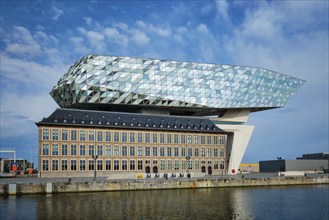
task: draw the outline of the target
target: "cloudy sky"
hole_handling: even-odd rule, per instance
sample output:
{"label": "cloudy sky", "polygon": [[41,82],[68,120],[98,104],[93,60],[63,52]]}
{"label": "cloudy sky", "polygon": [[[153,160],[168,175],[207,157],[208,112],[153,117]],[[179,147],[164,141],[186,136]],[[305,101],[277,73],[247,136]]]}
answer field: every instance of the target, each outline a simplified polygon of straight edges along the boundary
{"label": "cloudy sky", "polygon": [[292,160],[303,153],[328,152],[328,6],[328,1],[195,1],[191,2],[183,1],[141,1],[61,1],[0,1],[1,7],[0,19],[1,67],[1,148],[16,148],[19,157],[37,160],[37,128],[34,123],[49,115],[58,107],[49,94],[53,86],[75,61],[86,54],[112,55],[207,62],[211,63],[254,66],[262,67],[305,80],[305,84],[284,108],[251,114],[248,123],[256,126],[243,160],[245,162],[258,162],[259,160],[274,159],[278,156]]}

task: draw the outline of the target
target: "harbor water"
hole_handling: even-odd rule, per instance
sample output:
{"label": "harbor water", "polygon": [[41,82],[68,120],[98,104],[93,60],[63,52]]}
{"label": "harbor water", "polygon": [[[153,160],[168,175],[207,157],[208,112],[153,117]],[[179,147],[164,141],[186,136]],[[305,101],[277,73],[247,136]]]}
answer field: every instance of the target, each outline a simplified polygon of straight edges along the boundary
{"label": "harbor water", "polygon": [[109,192],[53,194],[47,195],[33,195],[11,196],[0,198],[0,219],[97,219],[317,219],[329,219],[329,185],[312,185],[310,186],[291,186],[269,187],[219,188],[170,190],[127,191]]}

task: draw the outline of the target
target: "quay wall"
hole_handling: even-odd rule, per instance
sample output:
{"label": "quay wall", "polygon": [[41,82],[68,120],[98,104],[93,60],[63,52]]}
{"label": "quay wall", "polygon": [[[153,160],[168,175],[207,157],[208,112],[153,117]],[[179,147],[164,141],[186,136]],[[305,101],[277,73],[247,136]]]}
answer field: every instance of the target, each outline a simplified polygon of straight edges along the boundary
{"label": "quay wall", "polygon": [[147,180],[143,179],[129,180],[111,180],[95,181],[77,182],[71,181],[49,182],[25,183],[8,183],[6,184],[0,183],[0,195],[13,195],[59,193],[90,192],[115,191],[144,190],[176,189],[192,189],[205,188],[228,187],[240,187],[263,186],[276,186],[299,185],[329,184],[329,177],[325,176],[326,177],[306,178],[284,177],[261,179],[257,178],[221,179],[205,179],[207,178],[199,179],[151,179]]}

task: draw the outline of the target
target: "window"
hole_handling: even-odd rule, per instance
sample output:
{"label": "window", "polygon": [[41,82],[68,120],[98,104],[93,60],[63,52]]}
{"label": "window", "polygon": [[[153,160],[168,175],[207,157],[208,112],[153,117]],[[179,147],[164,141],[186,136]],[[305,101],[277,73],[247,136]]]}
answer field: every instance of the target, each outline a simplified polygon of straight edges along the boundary
{"label": "window", "polygon": [[189,135],[187,137],[188,144],[192,144],[192,137],[193,136]]}
{"label": "window", "polygon": [[164,134],[160,134],[160,143],[164,143]]}
{"label": "window", "polygon": [[119,160],[114,160],[114,170],[119,170]]}
{"label": "window", "polygon": [[127,146],[122,146],[122,153],[121,151],[122,156],[127,156]]}
{"label": "window", "polygon": [[167,143],[171,143],[171,134],[167,134]]}
{"label": "window", "polygon": [[194,167],[196,170],[199,169],[199,161],[195,160],[194,163]]}
{"label": "window", "polygon": [[77,170],[77,161],[75,160],[71,160],[71,170]]}
{"label": "window", "polygon": [[218,148],[214,148],[214,157],[218,157]]}
{"label": "window", "polygon": [[52,146],[52,154],[53,156],[58,155],[58,145],[56,144]]}
{"label": "window", "polygon": [[122,160],[122,170],[127,170],[128,168],[127,164],[127,160]]}
{"label": "window", "polygon": [[181,162],[181,169],[184,170],[186,169],[186,162],[187,161],[183,160]]}
{"label": "window", "polygon": [[106,170],[111,170],[111,160],[106,160]]}
{"label": "window", "polygon": [[218,161],[214,161],[214,169],[218,169]]}
{"label": "window", "polygon": [[48,171],[49,169],[49,161],[47,160],[42,160],[42,170],[44,171]]}
{"label": "window", "polygon": [[198,135],[194,135],[194,144],[198,144]]}
{"label": "window", "polygon": [[54,129],[52,135],[52,140],[58,140],[58,130],[56,129]]}
{"label": "window", "polygon": [[135,156],[135,147],[134,146],[130,146],[130,156]]}
{"label": "window", "polygon": [[172,160],[168,160],[167,163],[167,168],[168,170],[172,170]]}
{"label": "window", "polygon": [[94,145],[89,145],[88,151],[89,149],[88,154],[90,156],[94,156],[95,152]]}
{"label": "window", "polygon": [[114,156],[119,156],[119,146],[114,146]]}
{"label": "window", "polygon": [[68,131],[66,130],[62,130],[62,140],[68,140]]}
{"label": "window", "polygon": [[63,171],[68,169],[68,161],[66,160],[62,160],[62,169]]}
{"label": "window", "polygon": [[88,133],[89,135],[88,140],[90,141],[94,141],[94,131],[89,131]]}
{"label": "window", "polygon": [[145,141],[146,143],[150,143],[150,133],[145,133]]}
{"label": "window", "polygon": [[85,141],[86,139],[85,135],[86,135],[84,130],[81,130],[80,133],[80,141]]}
{"label": "window", "polygon": [[53,171],[57,171],[58,169],[58,160],[53,160],[52,163],[52,169]]}
{"label": "window", "polygon": [[85,170],[85,166],[87,166],[85,164],[85,160],[80,160],[80,170]]}
{"label": "window", "polygon": [[143,170],[143,161],[142,160],[138,160],[138,170]]}
{"label": "window", "polygon": [[145,147],[145,156],[150,156],[150,147]]}
{"label": "window", "polygon": [[103,170],[103,161],[101,160],[97,160],[97,170]]}
{"label": "window", "polygon": [[157,143],[157,134],[155,132],[153,135],[153,143]]}
{"label": "window", "polygon": [[76,141],[77,139],[77,131],[75,130],[71,130],[71,139],[72,141]]}
{"label": "window", "polygon": [[224,157],[224,148],[221,148],[220,151],[220,157]]}
{"label": "window", "polygon": [[213,149],[209,148],[207,150],[207,157],[212,157],[212,150]]}
{"label": "window", "polygon": [[207,144],[210,145],[211,143],[211,136],[207,136]]}
{"label": "window", "polygon": [[192,152],[193,150],[190,146],[188,149],[188,156],[191,157],[192,157]]}
{"label": "window", "polygon": [[98,145],[97,148],[97,154],[98,156],[102,156],[103,154],[103,150],[102,145]]}
{"label": "window", "polygon": [[191,160],[189,160],[188,163],[188,169],[193,169],[193,165],[192,167],[193,164],[193,161]]}
{"label": "window", "polygon": [[185,144],[186,143],[186,139],[185,135],[181,135],[181,144]]}
{"label": "window", "polygon": [[179,156],[179,148],[178,147],[174,147],[174,156],[177,157]]}
{"label": "window", "polygon": [[175,170],[179,170],[179,160],[175,160],[174,163],[174,168]]}
{"label": "window", "polygon": [[185,148],[181,148],[181,156],[184,157],[186,156],[186,149]]}
{"label": "window", "polygon": [[97,131],[97,141],[101,142],[103,138],[102,137],[102,131]]}
{"label": "window", "polygon": [[138,133],[138,143],[142,143],[143,142],[142,133]]}
{"label": "window", "polygon": [[152,156],[157,157],[158,155],[158,151],[157,153],[158,149],[157,147],[153,147],[152,152]]}
{"label": "window", "polygon": [[106,156],[111,156],[111,146],[107,145],[106,148]]}
{"label": "window", "polygon": [[224,169],[225,168],[224,163],[223,159],[222,161],[221,159],[220,165],[220,169]]}
{"label": "window", "polygon": [[205,148],[201,148],[201,157],[205,157]]}
{"label": "window", "polygon": [[167,156],[170,157],[172,156],[172,148],[171,147],[167,147]]}
{"label": "window", "polygon": [[49,155],[49,145],[47,144],[43,144],[43,155]]}
{"label": "window", "polygon": [[201,138],[201,144],[204,145],[205,143],[205,136],[202,135]]}
{"label": "window", "polygon": [[72,156],[76,156],[77,154],[77,146],[75,145],[71,145],[71,154]]}
{"label": "window", "polygon": [[80,156],[84,156],[85,154],[85,145],[80,145]]}
{"label": "window", "polygon": [[114,132],[114,142],[119,142],[119,132]]}
{"label": "window", "polygon": [[62,145],[62,155],[68,155],[68,152],[67,145]]}
{"label": "window", "polygon": [[138,152],[137,156],[142,156],[142,146],[138,146]]}
{"label": "window", "polygon": [[225,143],[224,136],[220,136],[220,145],[223,145]]}
{"label": "window", "polygon": [[43,140],[49,140],[49,129],[43,129]]}
{"label": "window", "polygon": [[199,148],[195,148],[194,151],[195,157],[198,157],[199,155]]}
{"label": "window", "polygon": [[135,133],[131,132],[130,135],[130,142],[133,143],[135,142]]}
{"label": "window", "polygon": [[89,165],[89,170],[94,170],[94,164],[95,166],[94,161],[95,160],[90,160],[88,161]]}
{"label": "window", "polygon": [[174,143],[177,144],[178,142],[178,134],[174,134]]}
{"label": "window", "polygon": [[160,147],[160,157],[164,157],[164,147]]}
{"label": "window", "polygon": [[160,160],[160,170],[165,170],[165,160]]}
{"label": "window", "polygon": [[111,140],[111,132],[110,131],[106,131],[106,132],[105,135],[106,133],[105,139],[106,137],[106,142],[110,142]]}
{"label": "window", "polygon": [[134,160],[130,160],[130,170],[135,170],[135,161]]}
{"label": "window", "polygon": [[215,136],[213,138],[213,144],[216,145],[218,144],[218,138],[219,137]]}
{"label": "window", "polygon": [[122,132],[122,142],[127,142],[127,132]]}

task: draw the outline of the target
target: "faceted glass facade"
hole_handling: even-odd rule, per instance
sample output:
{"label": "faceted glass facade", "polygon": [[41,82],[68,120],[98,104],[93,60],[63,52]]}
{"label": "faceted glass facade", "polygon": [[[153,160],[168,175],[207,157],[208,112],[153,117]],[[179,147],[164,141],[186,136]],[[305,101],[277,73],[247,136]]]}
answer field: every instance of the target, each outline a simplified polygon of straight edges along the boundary
{"label": "faceted glass facade", "polygon": [[59,81],[51,92],[52,96],[61,107],[69,107],[76,104],[139,105],[147,107],[167,107],[203,109],[254,108],[266,109],[284,106],[303,84],[302,80],[261,68],[212,64],[192,62],[184,62],[165,60],[109,56],[102,56],[88,55],[77,61]]}

